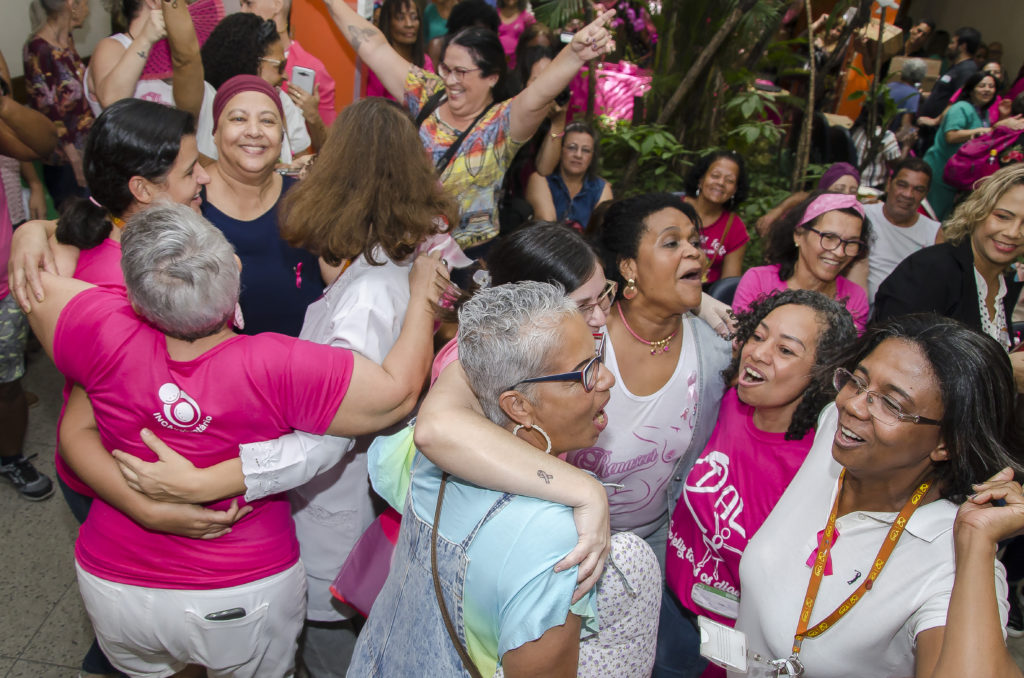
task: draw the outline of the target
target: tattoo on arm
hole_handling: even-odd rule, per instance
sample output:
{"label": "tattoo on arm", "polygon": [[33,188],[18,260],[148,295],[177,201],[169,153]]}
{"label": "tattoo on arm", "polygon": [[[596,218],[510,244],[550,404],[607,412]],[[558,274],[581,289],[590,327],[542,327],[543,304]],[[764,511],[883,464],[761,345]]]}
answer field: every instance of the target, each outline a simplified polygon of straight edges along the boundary
{"label": "tattoo on arm", "polygon": [[538,470],[537,474],[540,479],[544,480],[545,484],[550,484],[550,480],[555,476],[549,474],[542,470]]}
{"label": "tattoo on arm", "polygon": [[147,57],[147,53],[145,50],[141,50],[135,53],[141,58],[144,59],[148,58]]}
{"label": "tattoo on arm", "polygon": [[348,29],[348,38],[354,50],[358,51],[362,44],[379,33],[377,29],[373,27],[364,27],[350,26]]}

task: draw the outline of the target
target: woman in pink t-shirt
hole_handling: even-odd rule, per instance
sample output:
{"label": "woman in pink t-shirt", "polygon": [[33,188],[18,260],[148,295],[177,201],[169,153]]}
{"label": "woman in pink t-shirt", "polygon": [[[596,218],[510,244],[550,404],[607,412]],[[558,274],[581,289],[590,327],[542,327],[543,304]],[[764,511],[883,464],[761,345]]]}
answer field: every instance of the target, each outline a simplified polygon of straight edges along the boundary
{"label": "woman in pink t-shirt", "polygon": [[693,167],[687,177],[685,187],[686,193],[685,202],[695,208],[700,218],[702,246],[708,261],[705,282],[713,282],[721,278],[741,275],[744,254],[749,238],[745,225],[736,212],[737,207],[745,201],[749,188],[749,181],[742,156],[733,151],[720,150],[706,154]]}
{"label": "woman in pink t-shirt", "polygon": [[[380,30],[389,43],[403,59],[430,72],[434,71],[432,59],[425,53],[425,44],[423,32],[421,28],[421,17],[417,4],[409,0],[384,0],[377,21]],[[367,77],[366,96],[378,96],[394,100],[393,96],[388,92],[376,74],[372,69],[367,69]]]}
{"label": "woman in pink t-shirt", "polygon": [[498,0],[498,11],[500,23],[498,30],[498,35],[507,58],[509,69],[515,68],[516,63],[516,48],[520,37],[528,26],[536,23],[536,19],[527,9],[527,0]]}
{"label": "woman in pink t-shirt", "polygon": [[732,626],[738,611],[740,558],[747,543],[773,508],[808,453],[818,412],[835,394],[828,369],[856,336],[852,320],[844,306],[818,293],[804,290],[786,290],[756,301],[747,313],[741,314],[735,340],[741,348],[723,375],[734,386],[723,397],[717,424],[705,448],[690,471],[670,523],[666,561],[666,591],[663,598],[654,676],[699,676],[708,664],[700,655],[696,625],[698,614]]}
{"label": "woman in pink t-shirt", "polygon": [[871,238],[871,225],[855,195],[832,193],[815,193],[791,210],[771,227],[764,250],[766,265],[749,269],[740,280],[733,301],[733,307],[736,312],[744,311],[758,297],[780,289],[804,289],[817,291],[844,303],[853,317],[859,333],[863,331],[868,319],[869,311],[866,292],[862,287],[841,275],[855,263],[867,257]]}

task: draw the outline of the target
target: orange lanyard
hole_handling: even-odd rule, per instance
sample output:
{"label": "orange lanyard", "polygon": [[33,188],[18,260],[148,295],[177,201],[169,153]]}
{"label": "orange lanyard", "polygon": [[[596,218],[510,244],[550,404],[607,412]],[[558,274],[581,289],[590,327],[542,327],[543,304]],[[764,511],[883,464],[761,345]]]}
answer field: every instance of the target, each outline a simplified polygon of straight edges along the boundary
{"label": "orange lanyard", "polygon": [[821,622],[809,629],[809,621],[834,539],[835,525],[845,472],[845,468],[840,474],[835,500],[819,546],[817,555],[808,585],[807,591],[794,638],[793,655],[798,656],[803,639],[820,636],[852,609],[865,593],[870,590],[896,546],[910,518],[927,492],[931,484],[930,480],[921,483],[900,511],[880,549],[866,578],[856,591],[852,594]]}

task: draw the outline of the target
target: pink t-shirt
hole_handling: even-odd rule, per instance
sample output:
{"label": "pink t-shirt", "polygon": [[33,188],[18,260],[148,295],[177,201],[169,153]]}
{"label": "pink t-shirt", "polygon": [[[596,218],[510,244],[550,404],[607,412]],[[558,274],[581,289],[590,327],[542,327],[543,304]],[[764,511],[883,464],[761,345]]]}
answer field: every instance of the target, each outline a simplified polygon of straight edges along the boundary
{"label": "pink t-shirt", "polygon": [[[293,66],[298,66],[311,69],[315,72],[315,86],[320,98],[318,110],[325,126],[329,128],[337,116],[335,97],[336,86],[335,81],[326,68],[323,62],[303,48],[299,42],[293,39],[287,51],[287,67],[289,75]],[[287,79],[281,83],[281,90],[287,92]]]}
{"label": "pink t-shirt", "polygon": [[733,387],[723,397],[716,426],[704,450],[688,474],[684,488],[670,521],[666,562],[666,583],[688,610],[732,626],[735,620],[700,605],[700,600],[718,600],[703,587],[710,587],[739,596],[739,563],[746,545],[776,504],[809,452],[814,437],[813,430],[801,440],[785,440],[785,433],[766,433],[753,425],[753,408],[740,401]]}
{"label": "pink t-shirt", "polygon": [[437,353],[432,364],[430,379],[430,386],[432,386],[446,367],[459,359],[457,338],[453,338]]}
{"label": "pink t-shirt", "polygon": [[710,225],[705,225],[701,233],[704,250],[710,264],[707,275],[707,282],[713,282],[721,278],[722,267],[725,256],[739,248],[750,240],[744,223],[738,215],[732,212],[724,211],[720,217]]}
{"label": "pink t-shirt", "polygon": [[[121,249],[120,242],[108,237],[97,246],[80,252],[73,277],[86,282],[113,290],[125,296],[126,292],[121,264]],[[59,453],[59,432],[58,435],[58,448],[55,454],[55,465],[57,474],[70,488],[79,493],[91,497],[96,497],[95,492],[77,476]],[[58,421],[58,433],[73,384],[73,380],[66,380],[62,394],[62,403]]]}
{"label": "pink t-shirt", "polygon": [[[54,340],[54,362],[64,375],[82,385],[90,395],[103,444],[109,449],[121,449],[149,462],[157,459],[138,436],[144,426],[156,431],[163,440],[201,469],[238,456],[239,443],[273,439],[297,429],[320,435],[326,432],[348,388],[353,365],[352,352],[271,333],[232,337],[188,362],[173,361],[167,354],[166,337],[136,316],[123,296],[96,287],[73,297],[58,319]],[[250,503],[254,511],[235,524],[230,533],[213,540],[193,539],[148,531],[100,499],[95,499],[76,543],[76,558],[84,570],[104,579],[130,585],[177,589],[212,589],[242,585],[282,571],[297,562],[299,552],[287,497],[281,493]],[[231,498],[209,504],[215,510],[227,509]]]}
{"label": "pink t-shirt", "polygon": [[[732,305],[734,312],[739,313],[748,309],[757,298],[775,291],[788,289],[787,282],[779,278],[780,265],[774,264],[749,269],[744,273],[737,287]],[[836,281],[836,299],[844,303],[851,314],[859,334],[864,331],[869,315],[869,307],[865,290],[859,285],[842,276],[837,276]]]}
{"label": "pink t-shirt", "polygon": [[528,11],[523,11],[512,21],[507,23],[501,21],[498,28],[498,35],[504,51],[508,60],[508,67],[510,70],[515,67],[515,51],[520,37],[527,27],[535,23],[537,19]]}
{"label": "pink t-shirt", "polygon": [[[372,69],[366,68],[367,75],[366,96],[376,96],[385,98],[395,100],[393,96],[388,92],[380,80]],[[428,55],[424,55],[424,62],[423,69],[432,73],[434,72],[434,66],[432,60]]]}

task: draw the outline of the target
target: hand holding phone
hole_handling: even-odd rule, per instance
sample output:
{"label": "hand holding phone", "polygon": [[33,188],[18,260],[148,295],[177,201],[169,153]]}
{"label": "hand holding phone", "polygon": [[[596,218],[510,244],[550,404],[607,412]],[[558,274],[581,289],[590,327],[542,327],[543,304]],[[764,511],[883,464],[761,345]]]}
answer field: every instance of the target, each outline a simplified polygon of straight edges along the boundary
{"label": "hand holding phone", "polygon": [[310,95],[314,92],[315,80],[315,72],[311,69],[299,66],[293,66],[290,82]]}

